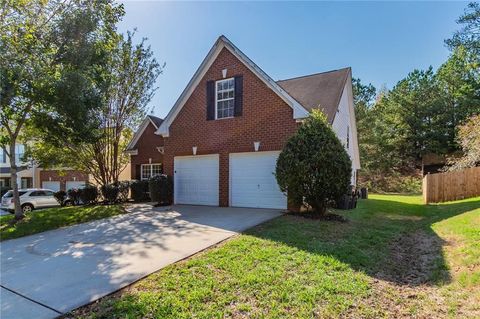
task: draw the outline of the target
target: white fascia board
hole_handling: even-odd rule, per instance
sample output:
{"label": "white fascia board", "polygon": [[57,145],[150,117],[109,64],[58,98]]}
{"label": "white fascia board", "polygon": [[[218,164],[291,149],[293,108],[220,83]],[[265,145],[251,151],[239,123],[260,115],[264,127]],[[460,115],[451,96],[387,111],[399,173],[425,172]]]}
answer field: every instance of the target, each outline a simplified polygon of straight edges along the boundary
{"label": "white fascia board", "polygon": [[352,134],[354,145],[354,152],[355,162],[357,169],[361,168],[359,149],[356,120],[353,98],[352,75],[350,71],[344,89],[348,90],[347,91],[349,108],[351,128],[352,128]]}
{"label": "white fascia board", "polygon": [[301,119],[306,117],[310,114],[304,107],[293,98],[251,60],[224,36],[220,36],[203,61],[170,111],[167,115],[163,122],[155,133],[164,137],[169,137],[169,127],[180,111],[183,106],[196,88],[205,74],[213,63],[223,48],[226,48],[234,55],[251,71],[278,95],[293,109],[293,119]]}
{"label": "white fascia board", "polygon": [[126,154],[131,155],[138,155],[138,149],[133,149],[135,150],[129,150],[125,151]]}

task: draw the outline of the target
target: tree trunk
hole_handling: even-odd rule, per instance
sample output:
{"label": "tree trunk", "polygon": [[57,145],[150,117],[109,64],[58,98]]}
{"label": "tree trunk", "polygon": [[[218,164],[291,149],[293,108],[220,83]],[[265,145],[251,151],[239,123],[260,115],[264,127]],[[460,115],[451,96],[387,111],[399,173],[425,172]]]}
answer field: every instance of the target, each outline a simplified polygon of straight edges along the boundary
{"label": "tree trunk", "polygon": [[15,151],[15,141],[11,141],[9,153],[10,152],[9,156],[11,169],[10,168],[11,174],[11,181],[13,193],[14,206],[15,212],[15,220],[20,220],[24,218],[24,215],[20,205],[20,201],[18,189],[17,176],[16,154]]}
{"label": "tree trunk", "polygon": [[326,211],[326,207],[323,201],[317,201],[313,203],[312,202],[313,213],[318,216],[322,217],[324,216]]}

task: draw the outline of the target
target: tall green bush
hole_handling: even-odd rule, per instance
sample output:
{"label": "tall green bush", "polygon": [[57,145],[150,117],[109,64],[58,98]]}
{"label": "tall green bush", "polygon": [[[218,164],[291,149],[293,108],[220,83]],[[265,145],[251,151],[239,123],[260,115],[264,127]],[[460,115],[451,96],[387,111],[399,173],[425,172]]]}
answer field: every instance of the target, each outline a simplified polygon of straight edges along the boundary
{"label": "tall green bush", "polygon": [[55,191],[54,196],[58,203],[62,206],[64,206],[65,202],[65,201],[67,194],[65,191],[61,190],[60,190],[56,192]]}
{"label": "tall green bush", "polygon": [[119,195],[119,189],[118,185],[114,184],[109,184],[101,186],[101,191],[104,201],[110,204],[116,203]]}
{"label": "tall green bush", "polygon": [[288,193],[289,199],[296,205],[308,204],[317,215],[324,215],[328,202],[335,201],[340,197],[348,192],[351,175],[351,161],[344,147],[331,128],[322,112],[314,110],[311,114],[302,124],[294,135],[288,141],[278,158],[276,169],[276,178],[281,190]]}
{"label": "tall green bush", "polygon": [[170,176],[164,175],[157,175],[159,176],[152,177],[149,181],[149,191],[151,200],[160,204],[170,204],[172,200],[172,194],[173,184]]}
{"label": "tall green bush", "polygon": [[78,205],[80,202],[80,198],[81,190],[77,189],[71,189],[67,191],[67,194],[70,199],[71,200],[73,205]]}
{"label": "tall green bush", "polygon": [[98,189],[95,185],[87,184],[84,188],[80,190],[80,200],[85,204],[91,204],[96,203],[99,195]]}
{"label": "tall green bush", "polygon": [[130,188],[130,182],[128,181],[119,181],[118,184],[119,193],[118,198],[121,202],[126,202],[128,199]]}
{"label": "tall green bush", "polygon": [[130,182],[131,198],[136,202],[140,202],[149,200],[149,194],[148,196],[149,189],[149,185],[148,181],[140,180],[135,180]]}

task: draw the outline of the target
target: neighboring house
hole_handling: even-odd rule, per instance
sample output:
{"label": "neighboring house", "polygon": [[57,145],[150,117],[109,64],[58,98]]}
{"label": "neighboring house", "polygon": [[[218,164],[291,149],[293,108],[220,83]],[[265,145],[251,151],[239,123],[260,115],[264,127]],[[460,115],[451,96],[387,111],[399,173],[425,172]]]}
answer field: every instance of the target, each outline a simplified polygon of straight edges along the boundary
{"label": "neighboring house", "polygon": [[[351,69],[348,68],[275,82],[225,37],[220,36],[156,132],[164,138],[155,141],[147,132],[150,122],[142,133],[153,142],[143,141],[138,135],[133,148],[137,155],[143,159],[136,163],[143,163],[152,155],[151,162],[163,163],[163,172],[174,177],[174,202],[178,204],[212,205],[287,209],[287,198],[279,189],[274,174],[277,158],[288,138],[296,131],[302,120],[314,109],[323,110],[337,135],[344,144],[352,160],[352,185],[356,184],[356,173],[360,166],[355,118],[353,105]],[[162,146],[163,156],[153,157],[157,146]],[[151,155],[143,156],[141,147],[147,148]]]}
{"label": "neighboring house", "polygon": [[[24,145],[16,145],[16,163],[18,168],[17,181],[19,188],[33,188],[31,187],[41,188],[39,187],[50,189],[54,191],[63,190],[67,190],[73,188],[83,187],[88,180],[88,175],[80,171],[66,168],[66,169],[57,170],[43,169],[37,166],[32,163],[22,162],[22,159],[25,149]],[[0,148],[0,187],[11,187],[10,163],[7,155]]]}
{"label": "neighboring house", "polygon": [[[29,163],[22,162],[21,159],[23,157],[25,150],[24,145],[16,145],[15,147],[17,170],[17,182],[20,188],[24,188],[33,187],[34,183],[38,181],[38,168],[34,166]],[[11,187],[10,160],[6,153],[0,147],[0,187]]]}
{"label": "neighboring house", "polygon": [[132,180],[147,180],[151,177],[163,173],[163,137],[155,134],[163,120],[157,117],[150,115],[148,115],[137,130],[127,147],[126,151],[130,156],[130,175]]}

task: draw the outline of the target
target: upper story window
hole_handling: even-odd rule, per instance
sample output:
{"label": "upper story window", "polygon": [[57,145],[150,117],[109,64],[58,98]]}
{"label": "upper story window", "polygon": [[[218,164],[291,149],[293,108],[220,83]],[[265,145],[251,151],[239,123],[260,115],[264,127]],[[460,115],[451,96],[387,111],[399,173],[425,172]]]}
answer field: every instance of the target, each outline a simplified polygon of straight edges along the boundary
{"label": "upper story window", "polygon": [[216,108],[216,119],[218,119],[234,117],[235,101],[235,78],[230,78],[228,79],[216,81],[216,104],[215,102]]}
{"label": "upper story window", "polygon": [[0,149],[0,163],[4,164],[5,163],[7,162],[6,152],[1,148]]}
{"label": "upper story window", "polygon": [[18,162],[22,162],[23,157],[25,152],[25,148],[24,145],[20,144],[15,146],[15,151],[16,161]]}

